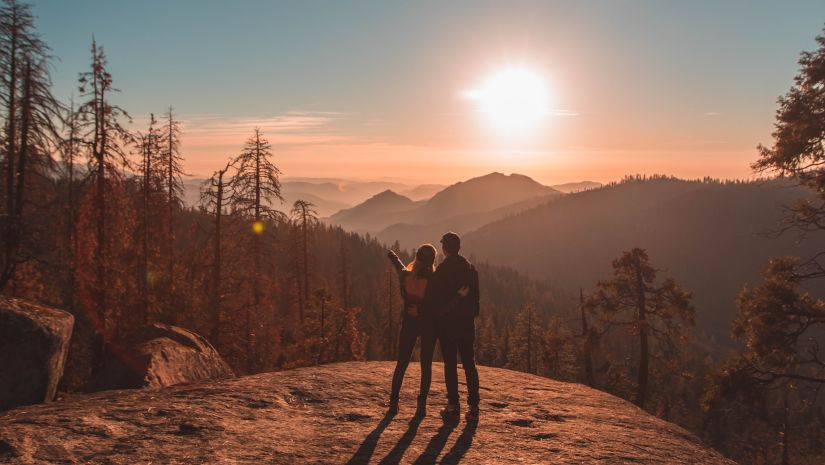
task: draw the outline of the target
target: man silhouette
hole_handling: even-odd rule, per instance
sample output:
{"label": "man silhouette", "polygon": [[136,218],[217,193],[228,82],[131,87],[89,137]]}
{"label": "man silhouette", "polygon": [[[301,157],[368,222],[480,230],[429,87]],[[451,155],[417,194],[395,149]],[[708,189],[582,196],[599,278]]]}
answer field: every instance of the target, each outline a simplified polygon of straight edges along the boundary
{"label": "man silhouette", "polygon": [[[474,358],[474,341],[475,335],[474,318],[478,315],[479,299],[478,275],[475,269],[466,258],[459,254],[461,246],[460,236],[453,232],[447,232],[441,239],[442,251],[445,257],[435,272],[432,278],[436,316],[436,330],[444,361],[444,372],[448,401],[448,405],[440,412],[444,421],[457,421],[460,417],[457,366],[457,355],[460,354],[467,384],[469,409],[466,414],[467,421],[477,421],[479,414],[479,380]],[[466,286],[467,295],[458,301],[456,305],[450,305],[452,299]]]}

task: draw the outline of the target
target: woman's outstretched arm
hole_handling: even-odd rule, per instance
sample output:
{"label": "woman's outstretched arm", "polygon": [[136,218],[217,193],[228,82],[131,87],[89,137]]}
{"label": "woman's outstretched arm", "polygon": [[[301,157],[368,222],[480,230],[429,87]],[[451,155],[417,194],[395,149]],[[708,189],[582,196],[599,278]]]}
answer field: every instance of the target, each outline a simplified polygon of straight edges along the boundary
{"label": "woman's outstretched arm", "polygon": [[400,275],[406,268],[401,260],[396,253],[392,250],[388,250],[387,256],[393,266]]}

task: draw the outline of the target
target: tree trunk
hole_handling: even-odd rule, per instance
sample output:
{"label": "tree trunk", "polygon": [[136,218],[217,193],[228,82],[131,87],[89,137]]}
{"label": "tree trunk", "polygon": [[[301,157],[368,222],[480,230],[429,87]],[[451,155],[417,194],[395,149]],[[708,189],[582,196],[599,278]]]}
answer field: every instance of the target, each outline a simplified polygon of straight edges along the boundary
{"label": "tree trunk", "polygon": [[5,239],[3,269],[0,273],[0,291],[5,287],[13,275],[15,267],[16,229],[13,218],[15,177],[16,169],[15,159],[17,154],[16,137],[16,114],[17,70],[17,22],[16,9],[12,9],[12,25],[11,38],[9,56],[8,92],[9,92],[6,123],[6,163],[6,200],[5,211],[7,218],[6,230],[4,232]]}
{"label": "tree trunk", "polygon": [[167,276],[168,276],[168,311],[173,324],[178,323],[178,311],[172,307],[174,300],[175,286],[176,282],[174,272],[175,255],[174,238],[174,164],[174,139],[172,107],[169,108],[168,130],[168,180],[167,212],[168,220],[167,229],[168,251]]}
{"label": "tree trunk", "polygon": [[[259,236],[261,231],[260,227],[261,219],[261,205],[260,160],[261,154],[259,133],[256,129],[255,154],[255,188],[253,238],[253,308],[255,312],[260,312],[260,245]],[[252,326],[251,315],[247,314],[247,334],[248,338],[246,351],[247,359],[247,366],[251,368],[255,344]]]}
{"label": "tree trunk", "polygon": [[17,166],[15,203],[13,215],[13,223],[15,223],[17,244],[15,246],[19,245],[19,234],[21,234],[22,220],[22,212],[24,203],[25,183],[25,177],[29,153],[29,135],[31,119],[31,64],[27,62],[23,85],[23,97],[21,119],[21,132],[20,147]]}
{"label": "tree trunk", "polygon": [[318,359],[318,364],[323,363],[324,358],[325,346],[326,342],[325,331],[325,323],[326,297],[322,296],[320,303],[320,343]]}
{"label": "tree trunk", "polygon": [[348,260],[346,246],[346,233],[342,231],[340,246],[341,260],[341,296],[342,308],[347,309],[349,308],[349,298],[348,289],[349,285],[348,274]]}
{"label": "tree trunk", "polygon": [[302,216],[302,225],[303,247],[303,264],[304,296],[305,302],[309,297],[309,275],[308,252],[308,223],[307,218],[308,212],[304,208]]}
{"label": "tree trunk", "polygon": [[213,270],[212,302],[211,315],[211,327],[210,338],[213,345],[217,348],[220,342],[220,310],[221,266],[221,238],[223,191],[223,177],[225,170],[219,171],[216,198],[215,227],[214,259]]}
{"label": "tree trunk", "polygon": [[790,462],[789,457],[789,421],[790,417],[789,412],[789,404],[788,383],[786,382],[784,387],[783,398],[783,423],[782,446],[782,465],[789,465]]}
{"label": "tree trunk", "polygon": [[[105,115],[103,109],[103,104],[105,97],[103,86],[100,81],[99,70],[100,66],[96,63],[94,67],[95,71],[93,82],[95,121],[95,134],[93,144],[94,155],[97,166],[96,187],[96,199],[97,219],[95,256],[96,276],[96,287],[95,291],[97,308],[95,312],[96,319],[93,372],[97,371],[105,353],[105,345],[107,341],[106,332],[106,261],[106,213],[105,180],[106,165],[105,155],[107,140],[107,131],[105,127]],[[96,45],[93,44],[93,55],[96,62],[98,59]]]}
{"label": "tree trunk", "polygon": [[[6,212],[11,217],[14,204],[14,194],[15,158],[17,153],[16,140],[16,111],[17,75],[17,28],[13,26],[11,32],[9,56],[8,95],[8,105],[6,127],[6,153],[7,159],[6,178]],[[13,10],[13,15],[11,20],[12,24],[17,24],[16,14],[16,10]]]}
{"label": "tree trunk", "polygon": [[592,342],[586,315],[584,303],[583,291],[580,288],[580,306],[582,330],[583,344],[583,353],[586,381],[588,386],[593,387],[595,383],[592,359]]}
{"label": "tree trunk", "polygon": [[640,355],[638,375],[637,395],[635,401],[636,405],[643,408],[646,400],[648,383],[649,359],[648,332],[646,318],[646,294],[645,287],[641,273],[641,267],[637,264],[636,270],[637,298],[637,312],[639,328],[640,350]]}
{"label": "tree trunk", "polygon": [[533,311],[532,307],[528,307],[527,310],[527,373],[533,373]]}
{"label": "tree trunk", "polygon": [[149,303],[149,285],[148,281],[149,267],[149,223],[151,168],[151,139],[152,135],[150,130],[149,139],[144,141],[144,168],[143,191],[143,213],[142,266],[140,282],[141,286],[141,313],[138,318],[138,324],[143,325],[148,324]]}
{"label": "tree trunk", "polygon": [[68,238],[68,242],[71,248],[70,253],[69,280],[67,302],[67,306],[70,312],[74,315],[76,314],[75,304],[78,239],[76,232],[76,210],[74,193],[74,165],[76,129],[76,121],[74,115],[74,104],[72,100],[70,108],[71,125],[69,131],[69,137],[67,146],[68,170],[68,193],[67,197],[68,207],[68,226],[67,230]]}
{"label": "tree trunk", "polygon": [[[303,325],[305,316],[305,306],[309,296],[305,297],[304,289],[302,285],[301,272],[301,266],[299,254],[297,252],[293,255],[294,275],[295,284],[297,292],[299,319],[299,323]],[[297,251],[297,243],[296,246]]]}

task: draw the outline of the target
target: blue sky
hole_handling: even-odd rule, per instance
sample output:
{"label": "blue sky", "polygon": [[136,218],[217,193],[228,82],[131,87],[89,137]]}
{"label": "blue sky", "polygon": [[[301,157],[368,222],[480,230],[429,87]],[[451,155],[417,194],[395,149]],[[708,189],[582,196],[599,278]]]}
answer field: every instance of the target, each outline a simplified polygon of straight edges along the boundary
{"label": "blue sky", "polygon": [[[184,144],[188,170],[195,174],[209,174],[238,149],[253,125],[260,125],[275,144],[278,159],[287,176],[395,177],[403,179],[448,182],[491,171],[520,171],[550,183],[590,178],[605,181],[630,173],[665,173],[686,176],[746,177],[758,143],[769,143],[776,98],[790,87],[800,51],[812,49],[825,21],[825,2],[693,1],[470,2],[314,1],[276,2],[254,1],[63,1],[35,1],[38,28],[59,59],[54,76],[56,94],[65,98],[75,89],[77,74],[87,66],[92,35],[106,49],[116,86],[123,91],[115,99],[140,122],[151,112],[161,113],[171,103],[181,115],[189,134]],[[553,93],[553,106],[569,115],[552,118],[531,137],[508,141],[491,134],[461,93],[503,66],[526,66],[546,78]]]}

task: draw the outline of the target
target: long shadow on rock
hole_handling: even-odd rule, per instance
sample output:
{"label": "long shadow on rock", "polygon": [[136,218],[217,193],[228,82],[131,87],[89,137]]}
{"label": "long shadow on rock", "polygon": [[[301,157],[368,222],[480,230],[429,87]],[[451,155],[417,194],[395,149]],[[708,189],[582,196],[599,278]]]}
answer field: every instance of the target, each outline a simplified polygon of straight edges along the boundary
{"label": "long shadow on rock", "polygon": [[451,433],[456,428],[456,424],[452,423],[444,423],[438,430],[436,434],[432,437],[423,453],[412,463],[416,465],[434,464],[438,456],[445,447]]}
{"label": "long shadow on rock", "polygon": [[392,449],[390,451],[379,463],[379,465],[391,465],[398,464],[415,437],[418,429],[424,417],[416,416],[408,423],[408,428]]}
{"label": "long shadow on rock", "polygon": [[396,414],[388,412],[371,432],[367,436],[354,454],[347,463],[347,465],[355,465],[368,464],[373,454],[381,435],[394,418]]}
{"label": "long shadow on rock", "polygon": [[478,426],[478,422],[468,422],[465,426],[455,443],[445,455],[441,462],[443,464],[458,464],[472,445],[473,439]]}

